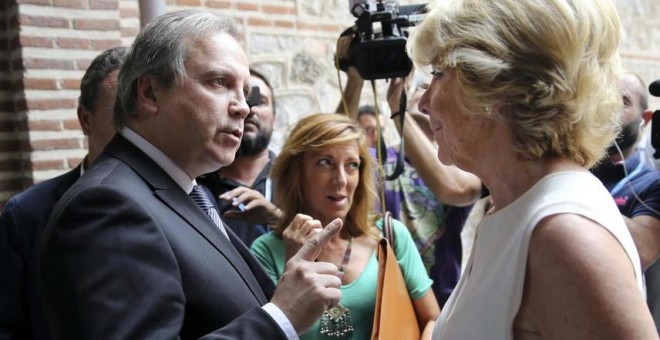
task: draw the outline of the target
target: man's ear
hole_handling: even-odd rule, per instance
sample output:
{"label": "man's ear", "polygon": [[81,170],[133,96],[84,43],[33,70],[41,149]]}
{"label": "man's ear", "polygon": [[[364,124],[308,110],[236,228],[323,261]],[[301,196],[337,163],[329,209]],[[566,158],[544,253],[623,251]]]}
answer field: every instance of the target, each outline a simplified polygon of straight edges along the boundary
{"label": "man's ear", "polygon": [[642,116],[643,120],[644,121],[643,126],[646,126],[651,120],[653,116],[653,111],[649,109],[647,109],[642,112]]}
{"label": "man's ear", "polygon": [[77,113],[78,119],[82,129],[83,133],[87,136],[89,135],[92,128],[91,117],[91,112],[86,109],[83,105],[79,104],[77,108]]}
{"label": "man's ear", "polygon": [[148,115],[153,115],[157,114],[159,109],[157,100],[156,91],[156,87],[159,85],[154,77],[149,75],[143,75],[138,78],[137,83],[137,105],[142,107],[144,112],[150,114]]}

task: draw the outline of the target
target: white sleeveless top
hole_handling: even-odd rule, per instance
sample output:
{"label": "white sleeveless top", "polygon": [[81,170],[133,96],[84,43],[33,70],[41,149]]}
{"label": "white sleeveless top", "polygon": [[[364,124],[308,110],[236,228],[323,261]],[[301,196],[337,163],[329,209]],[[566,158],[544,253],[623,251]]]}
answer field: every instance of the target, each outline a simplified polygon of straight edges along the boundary
{"label": "white sleeveless top", "polygon": [[610,231],[622,245],[634,267],[640,292],[645,293],[639,257],[631,236],[620,213],[611,196],[598,179],[587,172],[556,172],[546,176],[510,205],[491,215],[485,216],[479,227],[473,250],[464,273],[441,313],[433,333],[433,339],[452,340],[460,339],[473,340],[485,339],[490,340],[513,339],[513,323],[521,304],[529,245],[532,233],[538,222],[546,216],[564,213],[572,213],[592,219]]}

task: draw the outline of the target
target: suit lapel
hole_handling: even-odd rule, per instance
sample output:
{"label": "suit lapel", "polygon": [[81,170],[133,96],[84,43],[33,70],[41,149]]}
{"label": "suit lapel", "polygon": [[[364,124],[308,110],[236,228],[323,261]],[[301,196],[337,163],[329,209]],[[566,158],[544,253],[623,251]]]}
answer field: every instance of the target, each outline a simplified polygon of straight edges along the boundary
{"label": "suit lapel", "polygon": [[[140,175],[151,186],[155,196],[176,213],[209,242],[211,246],[224,256],[242,278],[262,306],[267,302],[263,291],[250,267],[232,243],[226,238],[215,224],[165,172],[154,162],[131,143],[118,134],[109,145],[105,152],[124,161]],[[231,233],[231,228],[225,227],[227,231]],[[232,232],[233,237],[236,237]]]}

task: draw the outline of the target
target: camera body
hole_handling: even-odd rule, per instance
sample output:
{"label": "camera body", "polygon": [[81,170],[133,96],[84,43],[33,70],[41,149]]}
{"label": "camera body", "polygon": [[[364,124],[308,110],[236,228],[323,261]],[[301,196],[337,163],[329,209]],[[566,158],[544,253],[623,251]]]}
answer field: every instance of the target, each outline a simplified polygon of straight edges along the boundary
{"label": "camera body", "polygon": [[[408,34],[407,28],[416,25],[422,18],[426,10],[426,4],[399,6],[398,0],[365,1],[349,1],[351,13],[357,18],[354,25],[342,34],[354,33],[354,37],[349,49],[348,54],[363,79],[369,80],[382,79],[407,76],[412,69],[412,63],[407,54],[405,49]],[[380,23],[381,27],[380,32],[374,29],[375,23]]]}

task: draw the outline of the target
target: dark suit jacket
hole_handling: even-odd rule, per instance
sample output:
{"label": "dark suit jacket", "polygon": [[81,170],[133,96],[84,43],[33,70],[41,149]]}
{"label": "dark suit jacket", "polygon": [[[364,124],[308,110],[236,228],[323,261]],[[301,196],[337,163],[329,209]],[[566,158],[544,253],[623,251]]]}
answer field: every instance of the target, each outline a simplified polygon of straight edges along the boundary
{"label": "dark suit jacket", "polygon": [[35,185],[10,199],[6,204],[0,218],[0,267],[3,271],[0,275],[0,339],[50,339],[40,295],[36,287],[36,254],[41,234],[56,203],[64,193],[80,176],[80,165],[71,171],[55,178]]}
{"label": "dark suit jacket", "polygon": [[272,318],[260,307],[267,302],[274,287],[256,260],[230,230],[231,244],[211,220],[161,168],[124,137],[117,135],[109,144],[100,158],[59,201],[44,232],[40,258],[40,280],[52,333],[59,339],[189,339],[203,337],[218,339],[284,339],[284,334]]}

